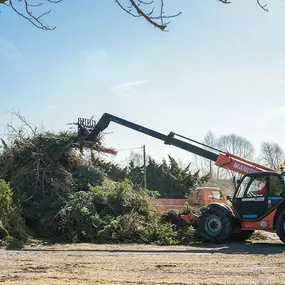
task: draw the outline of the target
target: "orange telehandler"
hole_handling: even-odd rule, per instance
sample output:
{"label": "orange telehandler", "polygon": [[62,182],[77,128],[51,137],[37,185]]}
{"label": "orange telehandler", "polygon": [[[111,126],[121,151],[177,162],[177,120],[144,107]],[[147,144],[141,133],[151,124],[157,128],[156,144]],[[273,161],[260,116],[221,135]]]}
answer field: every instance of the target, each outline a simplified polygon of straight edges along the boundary
{"label": "orange telehandler", "polygon": [[[166,135],[107,113],[105,113],[96,124],[96,121],[80,118],[78,120],[78,140],[95,141],[99,133],[106,129],[111,121],[161,140],[168,145],[172,145],[208,159],[214,161],[216,166],[228,169],[243,175],[238,182],[233,196],[231,199],[231,206],[217,202],[210,203],[202,210],[201,215],[190,214],[184,215],[180,217],[195,228],[199,236],[206,240],[216,242],[221,242],[231,239],[245,240],[251,236],[255,230],[275,231],[279,237],[281,241],[285,243],[285,176],[283,163],[280,163],[280,172],[235,155],[222,151],[181,135],[175,134],[173,131]],[[191,143],[184,141],[189,140]]]}

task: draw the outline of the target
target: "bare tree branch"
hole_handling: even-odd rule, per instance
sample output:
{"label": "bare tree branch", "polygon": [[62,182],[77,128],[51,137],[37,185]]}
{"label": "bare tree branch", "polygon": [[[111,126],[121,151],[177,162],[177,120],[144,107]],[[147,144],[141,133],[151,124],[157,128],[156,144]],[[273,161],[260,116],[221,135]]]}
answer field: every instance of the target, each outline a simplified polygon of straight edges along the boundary
{"label": "bare tree branch", "polygon": [[279,170],[279,164],[280,162],[284,162],[285,156],[284,152],[280,146],[276,143],[273,142],[263,141],[261,145],[261,157],[264,164],[272,169]]}
{"label": "bare tree branch", "polygon": [[21,115],[19,111],[18,111],[13,110],[8,112],[13,116],[17,117],[21,123],[21,126],[14,127],[12,121],[11,123],[7,123],[6,127],[9,135],[11,137],[8,139],[13,139],[17,138],[18,139],[22,139],[30,136],[34,136],[37,134],[38,130],[38,128],[27,121],[27,119],[22,115]]}
{"label": "bare tree branch", "polygon": [[223,3],[226,4],[230,4],[231,2],[232,1],[224,0],[218,0],[218,1]]}
{"label": "bare tree branch", "polygon": [[[141,17],[145,19],[148,23],[162,31],[166,31],[167,27],[170,23],[169,19],[176,17],[182,14],[182,11],[172,15],[166,15],[164,8],[165,8],[164,0],[112,0],[116,2],[120,8],[128,14],[134,17]],[[42,22],[42,18],[51,12],[51,10],[47,10],[42,12],[37,15],[33,13],[34,9],[40,9],[46,3],[56,4],[61,2],[65,0],[0,0],[0,6],[2,4],[11,8],[14,12],[28,21],[33,25],[38,28],[44,30],[54,30],[56,27],[50,27]],[[261,4],[260,0],[256,0],[257,4],[263,10],[268,12],[267,4]],[[233,2],[229,0],[215,0],[224,4],[229,4]]]}
{"label": "bare tree branch", "polygon": [[42,0],[43,2],[36,3],[32,4],[31,5],[30,0],[0,0],[0,5],[1,3],[3,4],[10,7],[15,13],[27,20],[33,25],[38,28],[44,30],[53,30],[56,28],[54,27],[50,27],[46,25],[42,22],[41,18],[51,12],[51,10],[46,11],[39,14],[40,15],[35,15],[33,14],[33,10],[34,8],[38,8],[44,4],[44,2],[55,4],[62,2],[64,0]]}
{"label": "bare tree branch", "polygon": [[[222,135],[217,141],[217,147],[223,151],[242,157],[246,159],[253,160],[254,158],[254,152],[255,150],[253,144],[245,138],[232,133],[233,134],[226,135]],[[230,175],[233,182],[237,177],[237,179],[241,178],[242,174],[236,173],[236,171],[225,169]]]}
{"label": "bare tree branch", "polygon": [[266,8],[265,8],[267,5],[268,4],[262,5],[259,0],[256,0],[258,5],[265,11],[268,12],[270,11]]}
{"label": "bare tree branch", "polygon": [[[123,1],[119,0],[115,0],[115,1],[119,6],[122,9],[130,15],[134,17],[142,17],[148,22],[155,27],[161,29],[159,30],[166,31],[166,30],[167,25],[171,22],[164,23],[165,19],[168,19],[173,18],[179,16],[182,12],[177,13],[173,15],[165,15],[164,8],[164,0],[156,1],[129,0],[130,4],[131,5],[124,6],[121,2]],[[157,14],[154,14],[156,10],[158,10]]]}

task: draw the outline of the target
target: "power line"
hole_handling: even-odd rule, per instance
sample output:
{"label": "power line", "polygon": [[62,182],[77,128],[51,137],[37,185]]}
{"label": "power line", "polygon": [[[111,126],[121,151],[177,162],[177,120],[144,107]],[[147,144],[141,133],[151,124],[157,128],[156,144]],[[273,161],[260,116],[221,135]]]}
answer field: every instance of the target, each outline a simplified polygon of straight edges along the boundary
{"label": "power line", "polygon": [[144,145],[140,147],[126,148],[128,149],[120,149],[116,151],[125,151],[137,149],[142,149],[143,151],[143,173],[144,177],[143,178],[143,183],[140,184],[143,184],[145,190],[146,188],[147,190],[147,185],[146,168],[146,154],[145,145]]}
{"label": "power line", "polygon": [[134,148],[120,149],[116,151],[124,151],[137,149],[141,149],[144,147],[134,147]]}

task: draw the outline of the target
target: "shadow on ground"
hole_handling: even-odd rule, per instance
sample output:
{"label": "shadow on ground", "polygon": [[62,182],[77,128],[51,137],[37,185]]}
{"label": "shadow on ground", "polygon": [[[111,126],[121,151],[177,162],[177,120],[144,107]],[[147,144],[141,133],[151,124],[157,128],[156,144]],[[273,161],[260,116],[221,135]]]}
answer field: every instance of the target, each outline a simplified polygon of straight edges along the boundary
{"label": "shadow on ground", "polygon": [[[9,250],[15,250],[31,252],[95,252],[123,254],[149,254],[147,253],[156,254],[182,253],[187,254],[213,254],[217,253],[224,254],[252,254],[256,255],[260,254],[264,255],[285,253],[285,244],[281,243],[255,242],[254,243],[248,242],[243,243],[208,244],[206,243],[192,244],[188,247],[182,247],[178,246],[172,247],[168,249],[167,246],[157,246],[156,249],[141,248],[131,249],[113,249],[111,244],[110,249],[104,248],[100,249],[76,248],[51,248],[44,246],[40,248],[33,248],[11,249]],[[104,247],[109,246],[105,244]]]}

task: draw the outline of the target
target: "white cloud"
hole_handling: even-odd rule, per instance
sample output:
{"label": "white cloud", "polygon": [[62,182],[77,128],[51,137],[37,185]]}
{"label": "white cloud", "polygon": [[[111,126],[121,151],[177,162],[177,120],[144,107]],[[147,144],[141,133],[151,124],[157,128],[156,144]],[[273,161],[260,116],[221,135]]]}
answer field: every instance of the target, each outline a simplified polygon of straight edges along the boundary
{"label": "white cloud", "polygon": [[0,56],[8,60],[17,60],[23,58],[23,56],[21,52],[17,49],[13,43],[8,40],[4,38],[0,37]]}
{"label": "white cloud", "polygon": [[119,84],[114,86],[110,88],[111,92],[116,95],[128,95],[134,92],[136,89],[141,87],[151,82],[153,82],[149,80],[141,80],[137,81],[133,81]]}

